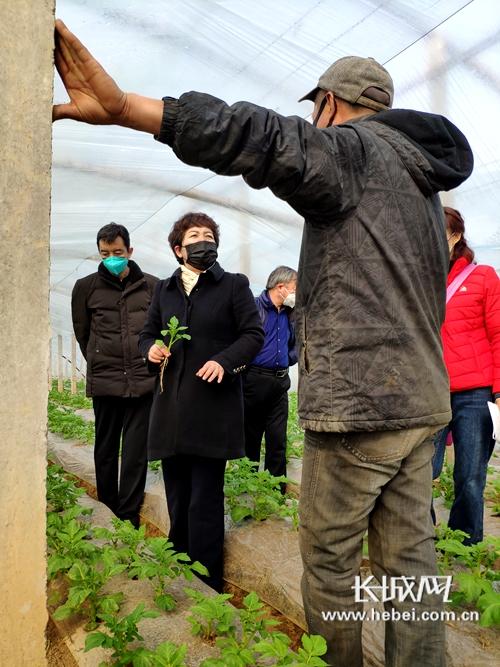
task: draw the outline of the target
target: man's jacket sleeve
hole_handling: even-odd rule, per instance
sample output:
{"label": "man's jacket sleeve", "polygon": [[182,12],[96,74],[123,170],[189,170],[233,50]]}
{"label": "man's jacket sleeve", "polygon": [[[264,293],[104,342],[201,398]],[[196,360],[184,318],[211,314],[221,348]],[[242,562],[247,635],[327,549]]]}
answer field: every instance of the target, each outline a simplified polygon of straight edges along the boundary
{"label": "man's jacket sleeve", "polygon": [[361,166],[364,162],[364,152],[356,131],[348,126],[340,132],[334,127],[322,131],[298,116],[286,117],[265,108],[245,102],[239,102],[231,106],[210,95],[192,92],[182,95],[179,99],[165,98],[162,125],[157,139],[171,146],[179,159],[188,164],[207,168],[221,175],[241,175],[250,187],[258,189],[269,187],[274,194],[287,202],[302,216],[320,221],[323,215],[343,216],[357,204],[365,171]]}
{"label": "man's jacket sleeve", "polygon": [[90,334],[91,322],[91,314],[87,307],[87,290],[82,280],[77,280],[73,288],[71,302],[73,328],[75,335],[83,356],[87,360],[87,348]]}

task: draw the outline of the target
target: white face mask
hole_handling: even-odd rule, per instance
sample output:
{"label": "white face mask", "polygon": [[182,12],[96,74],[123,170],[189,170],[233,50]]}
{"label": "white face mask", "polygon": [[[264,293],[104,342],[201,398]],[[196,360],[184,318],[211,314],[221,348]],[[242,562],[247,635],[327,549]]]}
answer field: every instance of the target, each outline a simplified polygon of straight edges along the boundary
{"label": "white face mask", "polygon": [[286,297],[283,302],[283,305],[292,308],[296,307],[295,306],[295,296],[296,298],[295,292],[290,292]]}

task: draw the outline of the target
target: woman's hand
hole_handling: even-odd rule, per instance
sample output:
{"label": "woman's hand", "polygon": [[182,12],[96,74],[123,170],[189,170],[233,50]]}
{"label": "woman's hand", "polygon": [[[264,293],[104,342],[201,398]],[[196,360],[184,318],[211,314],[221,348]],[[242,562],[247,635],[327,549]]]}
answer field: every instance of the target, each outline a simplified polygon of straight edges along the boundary
{"label": "woman's hand", "polygon": [[205,381],[211,382],[216,379],[219,384],[222,380],[224,375],[224,368],[217,362],[212,360],[205,363],[202,367],[195,375]]}
{"label": "woman's hand", "polygon": [[171,352],[165,347],[160,347],[154,343],[150,348],[148,352],[148,360],[153,363],[158,363],[156,364],[162,363],[164,359],[171,356]]}

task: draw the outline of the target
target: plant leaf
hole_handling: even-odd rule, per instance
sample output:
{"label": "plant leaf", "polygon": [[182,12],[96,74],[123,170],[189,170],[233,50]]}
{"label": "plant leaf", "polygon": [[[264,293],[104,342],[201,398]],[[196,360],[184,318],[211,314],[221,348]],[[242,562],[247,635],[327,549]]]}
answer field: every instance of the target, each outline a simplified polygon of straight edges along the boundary
{"label": "plant leaf", "polygon": [[94,648],[101,646],[105,646],[109,637],[105,633],[101,632],[94,632],[86,636],[85,645],[84,651],[87,652]]}

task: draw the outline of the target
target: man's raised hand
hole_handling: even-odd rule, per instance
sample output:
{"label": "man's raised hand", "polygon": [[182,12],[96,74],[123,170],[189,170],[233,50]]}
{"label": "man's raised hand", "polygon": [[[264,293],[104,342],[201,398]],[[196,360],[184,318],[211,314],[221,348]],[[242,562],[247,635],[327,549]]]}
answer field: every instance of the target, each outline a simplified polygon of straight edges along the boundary
{"label": "man's raised hand", "polygon": [[127,96],[73,33],[71,33],[62,21],[58,19],[55,24],[55,64],[58,72],[64,84],[70,99],[69,103],[55,105],[53,109],[53,120],[67,118],[82,121],[93,124],[123,124],[127,114]]}

